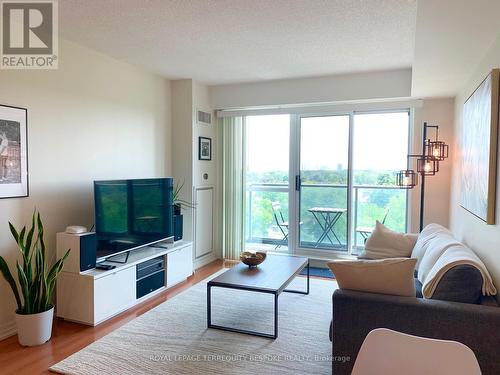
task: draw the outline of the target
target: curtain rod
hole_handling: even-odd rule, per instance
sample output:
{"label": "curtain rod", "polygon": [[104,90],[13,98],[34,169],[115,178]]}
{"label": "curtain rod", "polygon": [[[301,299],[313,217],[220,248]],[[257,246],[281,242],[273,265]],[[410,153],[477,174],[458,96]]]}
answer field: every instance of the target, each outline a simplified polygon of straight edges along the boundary
{"label": "curtain rod", "polygon": [[290,104],[270,106],[254,106],[242,108],[232,108],[216,110],[217,117],[229,117],[250,115],[259,114],[286,114],[309,113],[336,112],[366,111],[377,110],[418,108],[423,106],[423,99],[401,98],[395,99],[379,99],[371,100],[349,101],[322,103],[296,104]]}

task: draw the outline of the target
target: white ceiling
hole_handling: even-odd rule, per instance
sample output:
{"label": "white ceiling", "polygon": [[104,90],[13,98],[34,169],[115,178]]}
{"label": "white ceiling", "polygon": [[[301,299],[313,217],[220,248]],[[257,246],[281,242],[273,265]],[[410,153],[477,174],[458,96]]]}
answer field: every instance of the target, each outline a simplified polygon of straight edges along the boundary
{"label": "white ceiling", "polygon": [[141,66],[172,79],[191,78],[210,84],[217,84],[326,75],[411,67],[413,59],[416,17],[416,0],[411,0],[59,0],[59,28],[63,37],[116,58]]}
{"label": "white ceiling", "polygon": [[460,87],[469,79],[474,70],[500,33],[500,0],[418,0],[418,10],[415,45],[415,54],[412,69],[412,95],[418,97],[455,96]]}

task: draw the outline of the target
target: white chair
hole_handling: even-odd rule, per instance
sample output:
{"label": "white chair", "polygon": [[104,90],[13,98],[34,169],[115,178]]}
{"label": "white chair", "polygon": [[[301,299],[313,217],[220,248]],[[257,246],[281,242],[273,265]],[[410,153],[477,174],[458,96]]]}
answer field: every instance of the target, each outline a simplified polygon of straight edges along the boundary
{"label": "white chair", "polygon": [[414,336],[383,328],[379,328],[370,332],[365,339],[359,352],[351,375],[471,375],[481,375],[480,367],[472,350],[463,344],[455,341],[439,340]]}

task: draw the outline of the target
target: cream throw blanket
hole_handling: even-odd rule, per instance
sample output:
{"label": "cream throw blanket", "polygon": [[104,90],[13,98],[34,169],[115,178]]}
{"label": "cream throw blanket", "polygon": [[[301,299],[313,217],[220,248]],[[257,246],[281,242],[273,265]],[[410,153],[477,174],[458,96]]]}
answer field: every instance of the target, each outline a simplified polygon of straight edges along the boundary
{"label": "cream throw blanket", "polygon": [[478,269],[481,273],[483,280],[482,293],[486,296],[496,295],[497,291],[493,283],[490,275],[483,262],[477,257],[475,253],[463,245],[459,246],[451,246],[440,256],[425,278],[422,289],[423,298],[431,298],[438,284],[445,273],[450,269],[456,266],[463,265],[469,265]]}

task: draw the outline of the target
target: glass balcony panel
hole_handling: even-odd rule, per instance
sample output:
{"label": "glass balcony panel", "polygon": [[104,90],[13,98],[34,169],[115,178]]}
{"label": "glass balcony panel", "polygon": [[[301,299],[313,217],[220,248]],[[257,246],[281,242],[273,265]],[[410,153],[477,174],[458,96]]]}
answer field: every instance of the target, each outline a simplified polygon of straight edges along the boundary
{"label": "glass balcony panel", "polygon": [[289,115],[246,116],[245,127],[246,152],[245,161],[246,202],[245,207],[245,250],[249,251],[264,250],[275,250],[288,251],[288,211],[289,207],[288,200],[289,165],[290,154],[289,147],[290,119]]}
{"label": "glass balcony panel", "polygon": [[347,186],[335,185],[323,185],[303,184],[301,190],[301,210],[300,215],[301,219],[300,230],[300,247],[304,248],[319,249],[325,249],[341,251],[347,251],[347,212],[329,212],[328,208],[336,208],[347,209]]}
{"label": "glass balcony panel", "polygon": [[361,186],[354,186],[355,234],[353,248],[353,254],[359,254],[364,247],[365,241],[375,226],[377,220],[384,223],[388,227],[396,231],[405,232],[406,229],[407,197],[406,191],[401,189],[388,187],[384,188]]}
{"label": "glass balcony panel", "polygon": [[[250,251],[263,250],[269,250],[288,251],[288,191],[284,192],[274,191],[266,191],[266,186],[254,186],[247,191],[247,216],[246,221],[247,225],[246,236],[246,250]],[[286,184],[283,188],[287,189]],[[271,187],[267,186],[268,190]]]}

